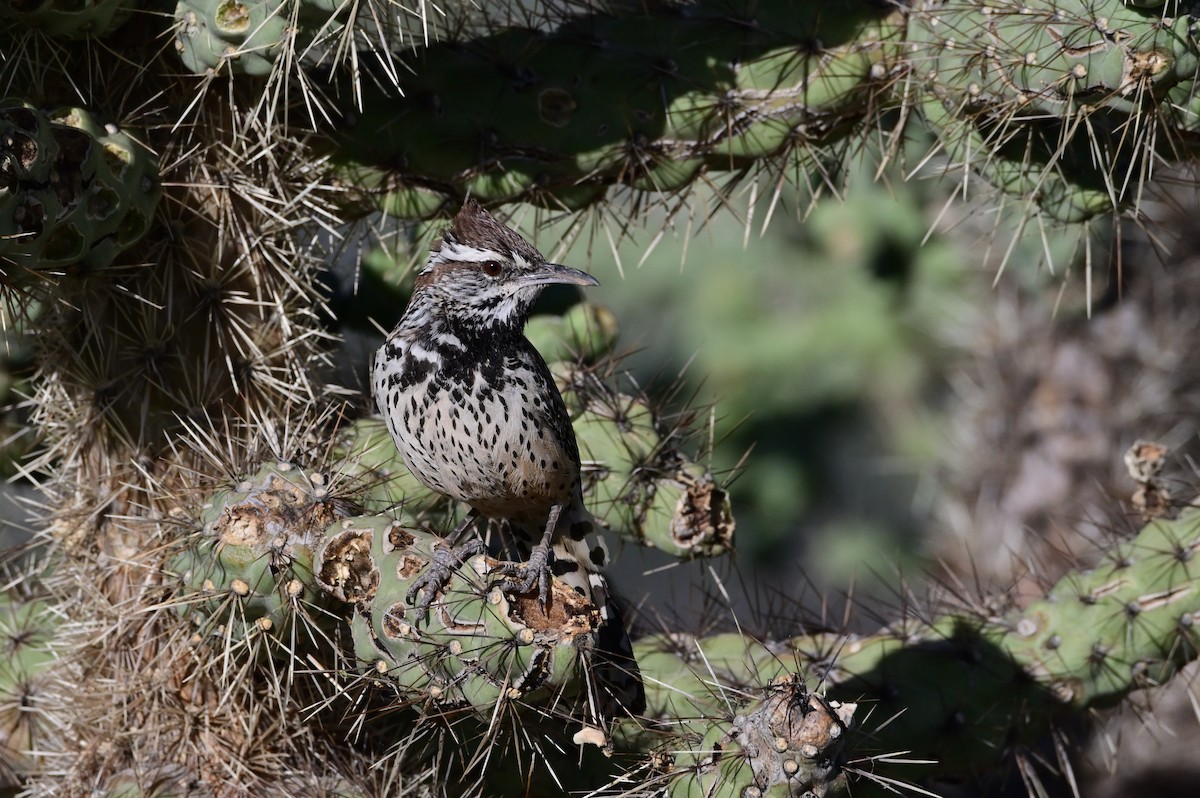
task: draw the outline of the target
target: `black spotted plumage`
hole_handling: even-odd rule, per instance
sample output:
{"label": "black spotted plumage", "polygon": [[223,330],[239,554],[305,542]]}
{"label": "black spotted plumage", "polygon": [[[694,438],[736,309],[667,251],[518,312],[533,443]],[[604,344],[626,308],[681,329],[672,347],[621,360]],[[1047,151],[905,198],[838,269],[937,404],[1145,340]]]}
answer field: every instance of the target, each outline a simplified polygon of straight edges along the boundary
{"label": "black spotted plumage", "polygon": [[[598,709],[603,717],[644,711],[645,694],[626,630],[599,569],[606,558],[602,547],[587,544],[595,523],[583,503],[578,449],[568,411],[543,358],[523,335],[532,305],[546,283],[597,284],[589,274],[548,262],[528,241],[503,225],[474,201],[466,202],[416,278],[413,295],[403,317],[376,354],[372,383],[375,399],[397,445],[414,476],[430,488],[471,506],[474,512],[505,524],[529,561],[507,571],[522,580],[521,590],[537,589],[543,601],[548,601],[551,572],[596,604],[603,620],[592,662]],[[425,601],[441,585],[428,584]]]}

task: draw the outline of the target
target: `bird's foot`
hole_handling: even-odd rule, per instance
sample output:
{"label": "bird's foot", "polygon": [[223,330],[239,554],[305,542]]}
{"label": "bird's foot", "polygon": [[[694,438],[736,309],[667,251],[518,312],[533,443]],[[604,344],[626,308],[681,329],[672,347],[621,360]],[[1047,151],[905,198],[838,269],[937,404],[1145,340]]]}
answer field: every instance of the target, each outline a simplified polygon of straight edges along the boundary
{"label": "bird's foot", "polygon": [[456,546],[439,544],[434,548],[432,560],[421,575],[411,586],[406,595],[406,601],[411,604],[422,589],[424,593],[415,605],[418,615],[422,615],[426,613],[437,595],[449,582],[454,574],[468,558],[483,553],[486,549],[481,540],[474,538]]}
{"label": "bird's foot", "polygon": [[551,555],[549,545],[539,544],[532,548],[527,563],[505,563],[497,571],[502,575],[512,577],[519,582],[516,587],[518,593],[528,593],[537,585],[539,599],[544,607],[549,606],[551,578]]}

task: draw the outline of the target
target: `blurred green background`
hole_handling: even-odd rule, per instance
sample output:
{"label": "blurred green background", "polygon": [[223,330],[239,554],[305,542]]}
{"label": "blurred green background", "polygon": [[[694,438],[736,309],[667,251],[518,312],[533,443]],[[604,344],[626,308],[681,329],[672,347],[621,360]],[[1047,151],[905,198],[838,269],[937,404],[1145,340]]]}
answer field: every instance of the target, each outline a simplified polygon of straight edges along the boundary
{"label": "blurred green background", "polygon": [[[619,317],[629,364],[639,383],[653,391],[680,376],[700,406],[711,405],[712,471],[729,477],[738,529],[736,562],[750,594],[822,602],[854,586],[862,599],[921,579],[931,564],[928,539],[953,398],[949,381],[973,342],[959,328],[997,299],[992,284],[1008,250],[1004,279],[1033,290],[1062,281],[1046,269],[1041,237],[1032,227],[1019,234],[1001,218],[937,221],[952,185],[939,180],[875,181],[876,164],[859,158],[855,168],[829,177],[845,190],[819,197],[785,184],[766,229],[762,224],[772,197],[742,193],[725,207],[711,194],[694,203],[715,213],[681,211],[672,221],[659,211],[612,250],[609,233],[597,228],[574,244],[562,259],[589,269],[603,282],[588,298],[609,305]],[[1061,268],[1075,247],[1076,236],[1062,236],[1049,251]],[[643,585],[626,564],[620,584],[634,595]],[[692,567],[676,578],[688,585],[704,567]],[[553,227],[538,238],[544,249],[557,238]],[[660,565],[658,559],[633,556],[649,569]],[[705,419],[699,419],[700,447],[706,446]]]}

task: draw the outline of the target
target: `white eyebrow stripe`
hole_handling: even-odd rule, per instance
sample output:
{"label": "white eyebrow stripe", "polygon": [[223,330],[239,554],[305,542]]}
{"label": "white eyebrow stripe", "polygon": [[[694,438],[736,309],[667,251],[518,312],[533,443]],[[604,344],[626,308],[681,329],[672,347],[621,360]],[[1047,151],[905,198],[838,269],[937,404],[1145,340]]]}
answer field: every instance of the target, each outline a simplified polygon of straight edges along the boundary
{"label": "white eyebrow stripe", "polygon": [[469,262],[482,262],[506,258],[505,254],[490,250],[479,249],[468,245],[454,242],[445,242],[439,253],[431,253],[431,257],[440,262],[452,261]]}

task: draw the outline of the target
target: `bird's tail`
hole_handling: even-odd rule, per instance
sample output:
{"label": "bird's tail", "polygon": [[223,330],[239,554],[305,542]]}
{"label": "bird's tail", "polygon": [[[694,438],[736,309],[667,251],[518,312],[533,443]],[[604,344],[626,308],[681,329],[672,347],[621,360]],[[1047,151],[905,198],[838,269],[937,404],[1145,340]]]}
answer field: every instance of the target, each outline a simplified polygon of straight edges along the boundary
{"label": "bird's tail", "polygon": [[553,539],[552,549],[555,557],[554,574],[589,598],[598,607],[601,617],[595,647],[591,653],[587,677],[589,700],[592,711],[598,719],[609,719],[643,713],[646,706],[645,689],[624,619],[607,580],[599,570],[608,562],[608,552],[594,519],[579,497],[563,515]]}
{"label": "bird's tail", "polygon": [[[608,562],[608,550],[599,531],[600,527],[577,493],[570,505],[562,512],[551,539],[552,562],[551,567],[554,576],[590,600],[599,610],[601,622],[597,631],[595,647],[587,653],[585,674],[590,715],[601,725],[608,720],[644,712],[646,704],[645,690],[626,625],[607,581],[600,571]],[[515,555],[526,559],[532,541],[539,539],[542,532],[534,523],[510,520],[507,544]]]}
{"label": "bird's tail", "polygon": [[[646,693],[640,670],[636,661],[630,638],[617,602],[610,596],[607,605],[608,615],[598,631],[596,647],[592,653],[588,677],[589,697],[594,703],[594,711],[598,718],[612,719],[645,713],[646,705]],[[604,581],[597,573],[596,577]]]}

